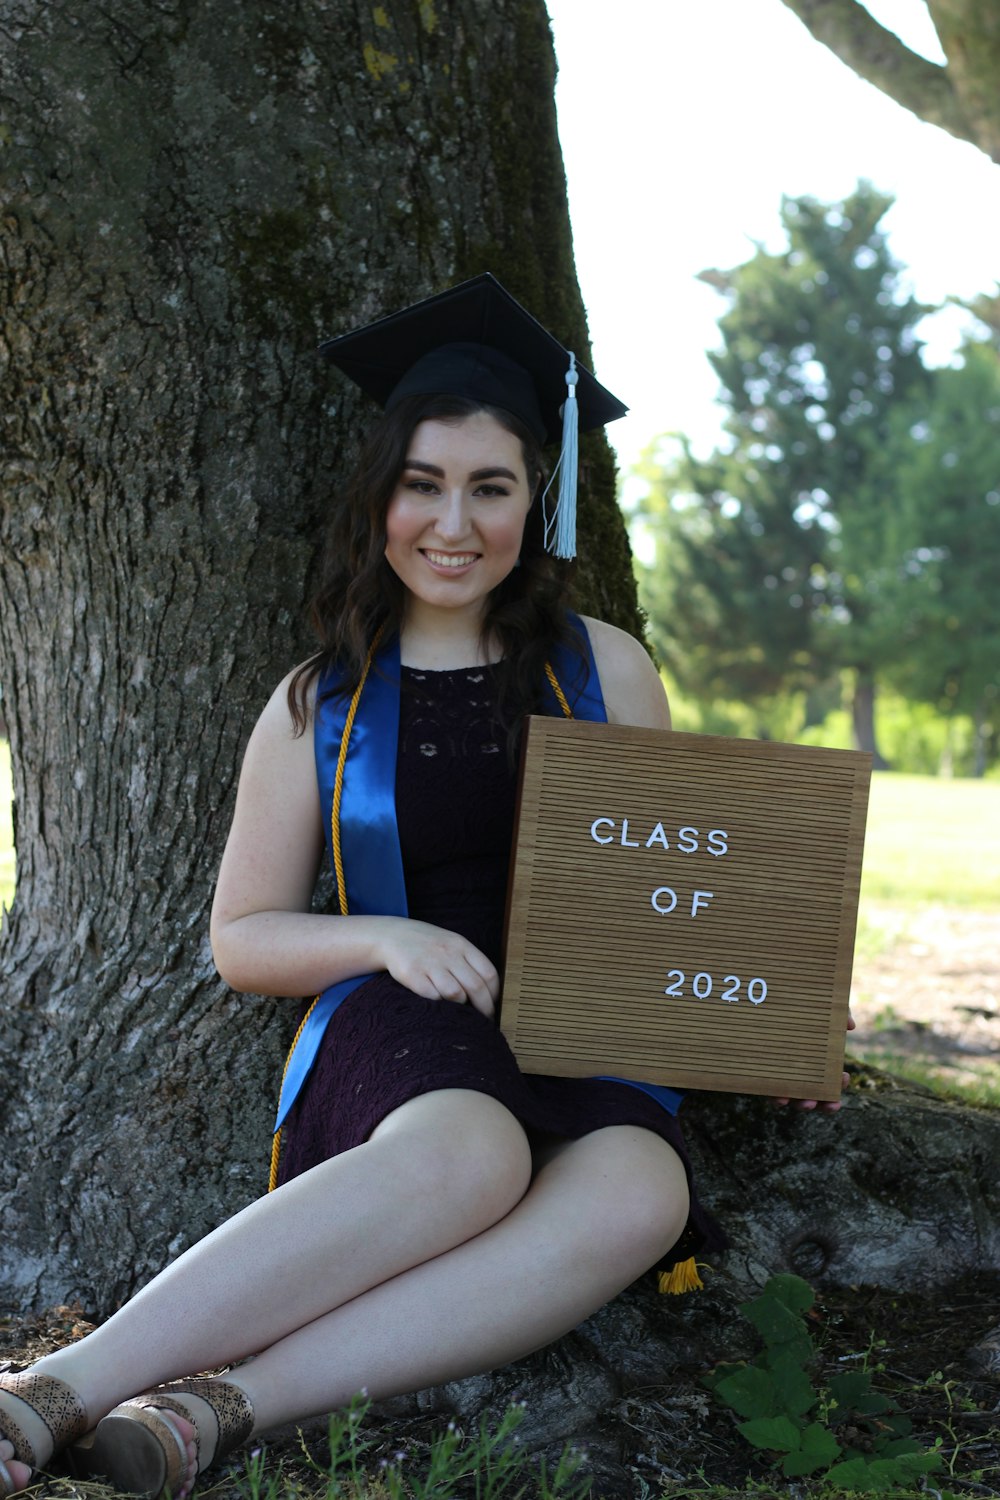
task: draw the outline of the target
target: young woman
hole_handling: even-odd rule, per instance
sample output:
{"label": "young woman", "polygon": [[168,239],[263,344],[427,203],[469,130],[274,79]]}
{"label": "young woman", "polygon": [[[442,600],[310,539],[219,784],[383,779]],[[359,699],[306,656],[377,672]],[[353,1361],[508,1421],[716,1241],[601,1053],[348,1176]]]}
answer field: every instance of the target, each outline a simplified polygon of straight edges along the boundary
{"label": "young woman", "polygon": [[[524,1078],[496,1025],[502,916],[513,816],[517,730],[525,711],[560,711],[552,691],[585,716],[662,729],[670,726],[664,690],[642,646],[615,627],[569,616],[562,601],[563,569],[545,552],[539,445],[557,423],[567,358],[557,344],[558,389],[534,393],[549,354],[530,353],[531,374],[511,355],[504,321],[485,338],[479,312],[473,338],[416,357],[398,382],[335,522],[317,613],[323,649],[278,686],[250,737],[215,900],[211,930],[218,970],[234,989],[322,999],[301,1031],[283,1091],[284,1142],[273,1190],[184,1254],[94,1334],[0,1383],[0,1496],[17,1493],[57,1447],[72,1442],[75,1465],[133,1491],[188,1495],[199,1470],[247,1436],[339,1407],[363,1387],[376,1400],[510,1362],[564,1334],[655,1263],[676,1261],[721,1238],[696,1203],[669,1090],[656,1098],[624,1081]],[[342,915],[317,914],[310,907],[327,827],[334,850]],[[146,1389],[192,1372],[235,1365],[223,1379],[180,1381],[167,1391]],[[583,423],[602,388],[580,389]],[[391,890],[397,857],[404,889]]]}

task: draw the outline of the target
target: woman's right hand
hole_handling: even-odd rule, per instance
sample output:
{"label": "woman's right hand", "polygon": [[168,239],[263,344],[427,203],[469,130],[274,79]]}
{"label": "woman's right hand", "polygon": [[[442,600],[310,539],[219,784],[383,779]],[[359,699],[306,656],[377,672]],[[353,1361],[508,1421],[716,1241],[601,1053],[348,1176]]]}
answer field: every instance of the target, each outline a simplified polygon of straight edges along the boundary
{"label": "woman's right hand", "polygon": [[492,1017],[499,992],[499,976],[492,962],[469,941],[454,932],[414,919],[398,918],[391,921],[380,941],[382,965],[394,979],[420,997],[470,1003],[484,1015]]}

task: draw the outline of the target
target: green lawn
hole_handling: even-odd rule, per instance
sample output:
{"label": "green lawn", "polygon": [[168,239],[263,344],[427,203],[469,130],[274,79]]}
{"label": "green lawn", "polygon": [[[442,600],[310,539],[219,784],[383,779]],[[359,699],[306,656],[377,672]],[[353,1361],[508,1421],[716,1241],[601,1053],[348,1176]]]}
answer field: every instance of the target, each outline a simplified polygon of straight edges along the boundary
{"label": "green lawn", "polygon": [[1000,907],[1000,781],[951,780],[877,772],[872,781],[862,879],[862,899],[909,905],[927,902],[980,907]]}

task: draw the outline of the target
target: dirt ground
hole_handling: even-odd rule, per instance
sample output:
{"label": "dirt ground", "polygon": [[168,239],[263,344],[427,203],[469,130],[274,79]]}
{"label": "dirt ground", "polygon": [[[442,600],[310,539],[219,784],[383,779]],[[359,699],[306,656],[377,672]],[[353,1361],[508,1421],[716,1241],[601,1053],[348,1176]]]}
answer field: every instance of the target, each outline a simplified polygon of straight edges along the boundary
{"label": "dirt ground", "polygon": [[918,917],[889,906],[869,904],[864,910],[852,990],[852,1007],[859,1027],[848,1042],[849,1051],[890,1070],[902,1060],[943,1083],[966,1087],[986,1083],[1000,1096],[1000,900],[996,912],[938,906],[926,907]]}

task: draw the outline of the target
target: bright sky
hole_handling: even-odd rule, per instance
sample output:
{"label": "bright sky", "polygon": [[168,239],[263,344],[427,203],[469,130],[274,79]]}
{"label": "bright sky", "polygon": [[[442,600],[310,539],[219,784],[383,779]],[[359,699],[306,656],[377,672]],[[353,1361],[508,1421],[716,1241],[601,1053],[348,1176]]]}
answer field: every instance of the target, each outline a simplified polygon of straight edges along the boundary
{"label": "bright sky", "polygon": [[[1000,275],[1000,169],[976,149],[917,119],[858,78],[811,36],[780,0],[548,0],[560,70],[557,100],[580,284],[588,310],[596,375],[631,408],[630,415],[607,428],[624,468],[659,431],[686,431],[704,452],[720,437],[715,376],[704,355],[719,342],[716,321],[726,303],[694,277],[707,266],[728,268],[751,257],[756,240],[780,246],[780,197],[808,194],[830,202],[847,196],[862,176],[898,199],[885,221],[892,251],[907,268],[915,294],[926,302],[996,290]],[[873,15],[934,61],[944,61],[923,0],[869,0]],[[932,362],[947,363],[967,319],[954,308],[924,323]]]}

